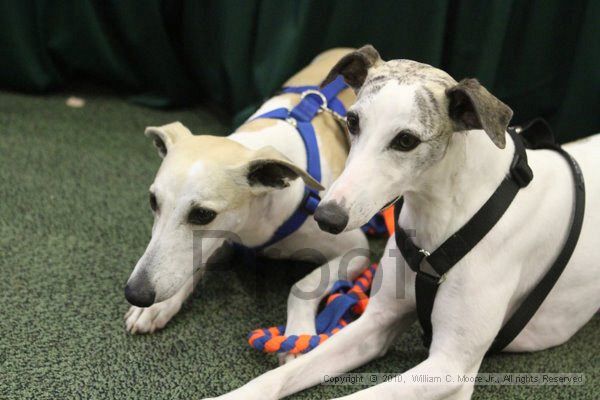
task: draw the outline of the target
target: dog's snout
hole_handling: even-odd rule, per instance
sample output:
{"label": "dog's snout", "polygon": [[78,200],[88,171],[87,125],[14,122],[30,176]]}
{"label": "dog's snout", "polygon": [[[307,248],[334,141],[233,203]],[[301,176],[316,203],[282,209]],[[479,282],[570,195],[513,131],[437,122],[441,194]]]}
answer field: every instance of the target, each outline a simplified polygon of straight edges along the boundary
{"label": "dog's snout", "polygon": [[155,298],[155,292],[148,281],[144,278],[142,278],[127,283],[124,290],[125,296],[128,302],[134,306],[143,307],[147,307],[151,306],[154,302]]}
{"label": "dog's snout", "polygon": [[339,234],[346,228],[349,218],[347,213],[341,206],[334,202],[330,201],[317,207],[314,217],[318,224],[321,230],[334,234]]}

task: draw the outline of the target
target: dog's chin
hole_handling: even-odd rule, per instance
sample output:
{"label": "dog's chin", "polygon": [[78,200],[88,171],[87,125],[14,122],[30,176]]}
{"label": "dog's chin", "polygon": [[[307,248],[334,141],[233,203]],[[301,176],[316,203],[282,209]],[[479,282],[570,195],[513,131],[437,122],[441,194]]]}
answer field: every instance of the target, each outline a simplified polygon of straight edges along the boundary
{"label": "dog's chin", "polygon": [[396,196],[398,197],[395,197],[386,203],[385,204],[384,206],[380,208],[379,212],[383,212],[384,211],[393,205],[399,200],[401,196]]}
{"label": "dog's chin", "polygon": [[378,213],[377,212],[376,210],[375,212],[357,216],[354,218],[350,218],[350,219],[347,225],[342,232],[346,232],[361,228],[365,225],[370,222],[374,215]]}
{"label": "dog's chin", "polygon": [[401,196],[396,197],[387,202],[379,208],[375,208],[364,215],[358,215],[354,218],[351,217],[347,225],[344,229],[343,232],[351,231],[362,227],[366,224],[370,222],[375,215],[384,211],[395,204]]}
{"label": "dog's chin", "polygon": [[346,232],[354,230],[359,228],[366,224],[366,222],[364,223],[360,222],[363,220],[361,219],[362,220],[358,220],[355,222],[350,221],[346,227],[344,228],[342,232]]}

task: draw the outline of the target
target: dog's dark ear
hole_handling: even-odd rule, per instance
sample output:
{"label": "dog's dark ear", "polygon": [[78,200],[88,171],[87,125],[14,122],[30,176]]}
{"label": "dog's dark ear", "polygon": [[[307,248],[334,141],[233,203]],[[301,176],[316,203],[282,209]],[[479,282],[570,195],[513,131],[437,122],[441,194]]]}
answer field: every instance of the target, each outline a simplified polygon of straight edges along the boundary
{"label": "dog's dark ear", "polygon": [[326,77],[321,86],[326,85],[337,78],[338,75],[342,75],[346,83],[357,92],[363,84],[366,78],[369,69],[383,63],[377,50],[371,45],[365,45],[357,50],[348,54],[339,60]]}
{"label": "dog's dark ear", "polygon": [[281,153],[271,146],[267,146],[256,151],[252,160],[241,167],[243,176],[247,184],[252,188],[255,193],[262,193],[274,189],[282,189],[289,186],[291,181],[300,178],[304,181],[307,186],[319,191],[324,190],[324,187],[304,170],[290,161]]}
{"label": "dog's dark ear", "polygon": [[497,147],[504,148],[506,144],[505,132],[512,117],[513,111],[509,107],[494,96],[475,79],[464,79],[454,86],[446,90],[446,94],[449,100],[449,115],[456,131],[475,129],[483,129]]}
{"label": "dog's dark ear", "polygon": [[165,157],[170,147],[171,147],[179,140],[184,137],[193,135],[184,125],[179,122],[173,122],[173,123],[157,127],[147,127],[145,131],[145,135],[151,138],[161,158]]}

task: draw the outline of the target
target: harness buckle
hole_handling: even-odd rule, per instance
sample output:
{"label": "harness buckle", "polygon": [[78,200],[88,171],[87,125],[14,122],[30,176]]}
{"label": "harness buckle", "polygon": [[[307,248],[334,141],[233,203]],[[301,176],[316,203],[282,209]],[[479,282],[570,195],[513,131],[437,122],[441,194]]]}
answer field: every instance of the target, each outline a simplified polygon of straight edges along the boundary
{"label": "harness buckle", "polygon": [[324,94],[320,91],[315,89],[309,89],[301,93],[301,101],[305,98],[310,95],[315,95],[319,97],[321,101],[320,107],[323,111],[324,110],[328,108],[328,103],[327,99]]}
{"label": "harness buckle", "polygon": [[[421,275],[421,276],[429,281],[438,285],[442,284],[446,279],[446,273],[438,276],[433,274],[429,272],[425,272],[422,268],[422,261],[431,255],[430,251],[420,248],[419,247],[418,252],[421,256],[419,263],[419,267],[416,273]],[[431,264],[429,264],[432,269]]]}
{"label": "harness buckle", "polygon": [[432,274],[420,270],[416,273],[422,277],[420,278],[424,278],[433,284],[440,286],[446,279],[446,273],[440,276],[436,276]]}
{"label": "harness buckle", "polygon": [[533,173],[530,167],[526,161],[521,156],[517,154],[514,158],[510,169],[510,173],[515,182],[517,183],[520,188],[526,187],[530,183],[533,178]]}
{"label": "harness buckle", "polygon": [[291,117],[288,117],[284,120],[295,128],[297,128],[297,120],[295,118]]}

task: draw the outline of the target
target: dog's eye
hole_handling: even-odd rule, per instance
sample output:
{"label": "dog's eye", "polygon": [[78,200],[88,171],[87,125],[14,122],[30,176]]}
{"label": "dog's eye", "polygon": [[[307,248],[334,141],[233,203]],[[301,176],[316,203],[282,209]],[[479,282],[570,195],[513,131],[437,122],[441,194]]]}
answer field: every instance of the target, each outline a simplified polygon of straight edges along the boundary
{"label": "dog's eye", "polygon": [[158,205],[156,197],[153,193],[150,193],[149,197],[149,201],[151,209],[155,212],[158,210]]}
{"label": "dog's eye", "polygon": [[349,112],[346,117],[347,127],[350,134],[355,135],[359,133],[359,118],[357,114],[352,112]]}
{"label": "dog's eye", "polygon": [[196,207],[191,210],[188,216],[188,222],[192,224],[199,225],[205,225],[209,223],[214,220],[217,214],[215,211],[206,208],[200,207]]}
{"label": "dog's eye", "polygon": [[391,149],[405,152],[413,149],[418,146],[422,142],[418,138],[408,131],[401,131],[391,142],[389,146]]}

